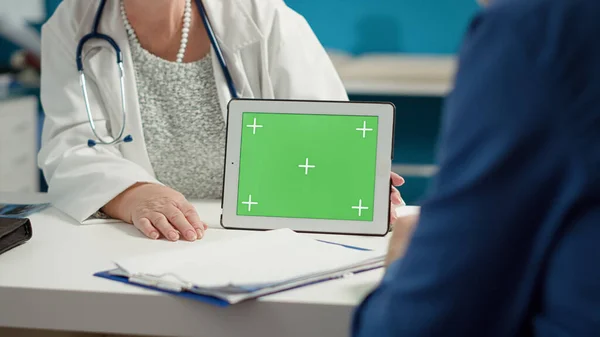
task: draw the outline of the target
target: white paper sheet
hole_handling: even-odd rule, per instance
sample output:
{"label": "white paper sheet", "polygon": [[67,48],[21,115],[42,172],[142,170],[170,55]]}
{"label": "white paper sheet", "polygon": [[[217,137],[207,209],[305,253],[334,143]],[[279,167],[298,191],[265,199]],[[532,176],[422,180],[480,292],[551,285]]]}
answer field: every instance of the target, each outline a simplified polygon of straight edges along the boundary
{"label": "white paper sheet", "polygon": [[321,242],[302,234],[295,233],[287,228],[265,232],[259,232],[225,241],[207,243],[167,252],[122,259],[114,262],[122,269],[133,275],[137,274],[159,276],[173,280],[172,275],[200,287],[218,287],[230,285],[242,286],[264,284],[271,284],[348,267],[385,256],[385,251],[363,251]]}

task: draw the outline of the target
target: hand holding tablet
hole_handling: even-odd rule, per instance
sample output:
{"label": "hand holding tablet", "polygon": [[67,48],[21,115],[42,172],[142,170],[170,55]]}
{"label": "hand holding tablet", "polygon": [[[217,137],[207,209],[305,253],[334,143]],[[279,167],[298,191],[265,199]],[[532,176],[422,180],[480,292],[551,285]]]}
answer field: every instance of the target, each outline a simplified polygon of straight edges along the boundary
{"label": "hand holding tablet", "polygon": [[390,216],[390,178],[395,107],[388,103],[331,102],[267,100],[231,100],[229,105],[222,224],[226,228],[251,229],[269,229],[288,228],[298,231],[374,235],[384,235],[388,232]]}

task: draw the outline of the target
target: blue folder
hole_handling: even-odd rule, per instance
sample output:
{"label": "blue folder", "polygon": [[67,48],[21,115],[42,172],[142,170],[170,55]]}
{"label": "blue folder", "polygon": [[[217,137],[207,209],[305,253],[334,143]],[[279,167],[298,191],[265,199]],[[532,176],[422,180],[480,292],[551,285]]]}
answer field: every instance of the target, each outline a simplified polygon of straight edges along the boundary
{"label": "blue folder", "polygon": [[99,272],[93,275],[95,276],[136,286],[143,288],[162,292],[168,294],[178,296],[183,298],[195,300],[203,302],[221,307],[226,307],[230,305],[230,303],[224,300],[214,297],[203,295],[198,294],[185,291],[180,292],[167,290],[135,283],[130,282],[128,278],[124,276],[119,276],[110,274],[110,270],[108,271]]}

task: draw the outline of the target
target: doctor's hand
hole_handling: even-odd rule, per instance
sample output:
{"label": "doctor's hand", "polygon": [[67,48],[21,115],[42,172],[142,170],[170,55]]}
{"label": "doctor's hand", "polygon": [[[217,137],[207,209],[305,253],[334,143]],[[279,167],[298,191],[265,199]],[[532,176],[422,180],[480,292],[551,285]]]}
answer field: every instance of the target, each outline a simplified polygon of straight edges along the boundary
{"label": "doctor's hand", "polygon": [[150,239],[158,239],[160,235],[172,241],[183,239],[190,241],[194,241],[202,238],[207,227],[200,219],[195,209],[185,198],[182,194],[168,187],[156,184],[146,183],[138,183],[123,192],[108,203],[103,209],[105,214],[132,224]]}
{"label": "doctor's hand", "polygon": [[391,171],[391,191],[390,198],[391,202],[390,213],[390,221],[391,225],[397,218],[396,211],[395,212],[396,207],[406,205],[402,198],[400,193],[396,187],[402,186],[406,182],[403,178],[397,174]]}

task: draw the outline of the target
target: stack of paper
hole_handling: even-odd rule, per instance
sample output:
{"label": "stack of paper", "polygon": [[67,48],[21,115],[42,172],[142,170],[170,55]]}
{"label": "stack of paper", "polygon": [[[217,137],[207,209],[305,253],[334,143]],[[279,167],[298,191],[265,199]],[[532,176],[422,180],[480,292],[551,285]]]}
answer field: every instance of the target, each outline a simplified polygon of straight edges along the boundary
{"label": "stack of paper", "polygon": [[382,267],[385,251],[372,251],[319,241],[303,234],[299,234],[287,229],[266,232],[259,232],[230,240],[197,244],[188,248],[160,253],[123,259],[114,262],[119,267],[109,273],[113,275],[127,277],[129,282],[172,292],[186,292],[213,297],[231,304],[245,300],[321,281],[342,277],[348,274]]}

